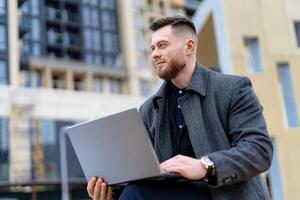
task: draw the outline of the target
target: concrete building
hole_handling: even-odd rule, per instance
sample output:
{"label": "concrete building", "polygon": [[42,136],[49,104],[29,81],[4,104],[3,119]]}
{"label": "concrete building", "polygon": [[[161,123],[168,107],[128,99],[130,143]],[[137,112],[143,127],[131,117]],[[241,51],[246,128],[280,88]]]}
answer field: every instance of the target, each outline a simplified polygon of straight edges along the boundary
{"label": "concrete building", "polygon": [[[170,1],[98,0],[83,0],[79,1],[69,0],[0,0],[0,106],[0,186],[7,188],[1,192],[0,196],[19,198],[44,199],[59,199],[64,195],[60,188],[61,178],[65,178],[62,169],[61,138],[60,129],[64,126],[116,112],[132,107],[138,107],[157,85],[157,79],[153,72],[152,62],[149,58],[148,42],[150,38],[147,29],[150,22],[156,17],[176,13],[177,8],[172,6]],[[68,193],[75,199],[87,198],[85,182],[82,172],[67,139],[67,157],[69,184],[71,188]]]}
{"label": "concrete building", "polygon": [[[0,185],[7,186],[7,191],[0,193],[8,197],[20,198],[29,196],[33,199],[60,199],[61,165],[59,144],[60,140],[59,130],[63,126],[105,115],[132,107],[136,107],[159,86],[160,82],[154,74],[149,49],[150,36],[147,29],[152,20],[160,16],[180,14],[192,17],[197,29],[199,38],[198,61],[210,68],[223,73],[243,75],[250,77],[257,93],[265,109],[264,114],[276,148],[272,168],[265,174],[273,199],[277,200],[288,199],[300,199],[300,193],[297,189],[300,161],[297,157],[299,136],[300,92],[299,70],[300,60],[300,16],[298,11],[300,7],[298,0],[261,0],[251,1],[225,0],[185,0],[84,0],[78,1],[70,0],[0,0],[0,164]],[[69,192],[73,199],[86,199],[85,187],[82,177],[82,173],[67,141],[68,163],[73,165],[69,172],[69,180],[72,187]]]}

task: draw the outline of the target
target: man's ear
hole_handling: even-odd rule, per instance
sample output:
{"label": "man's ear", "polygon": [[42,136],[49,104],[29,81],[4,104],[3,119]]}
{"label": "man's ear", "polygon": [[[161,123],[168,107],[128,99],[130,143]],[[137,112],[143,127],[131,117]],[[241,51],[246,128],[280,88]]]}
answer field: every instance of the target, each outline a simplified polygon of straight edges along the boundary
{"label": "man's ear", "polygon": [[192,54],[195,50],[195,45],[196,47],[195,42],[195,41],[191,39],[190,39],[186,41],[185,48],[185,53],[188,55]]}

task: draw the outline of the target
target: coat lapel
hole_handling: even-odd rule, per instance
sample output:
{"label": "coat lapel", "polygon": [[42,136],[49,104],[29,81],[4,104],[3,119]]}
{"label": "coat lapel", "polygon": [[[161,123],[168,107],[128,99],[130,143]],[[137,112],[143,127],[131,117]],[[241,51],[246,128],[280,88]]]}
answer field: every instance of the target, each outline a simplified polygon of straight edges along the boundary
{"label": "coat lapel", "polygon": [[168,112],[167,114],[168,99],[162,98],[157,101],[158,105],[158,118],[159,118],[157,123],[158,125],[158,132],[156,135],[156,139],[157,145],[155,145],[156,149],[155,149],[158,154],[158,158],[161,162],[166,160],[172,157],[173,155],[172,144],[171,133],[171,129],[169,121]]}
{"label": "coat lapel", "polygon": [[204,125],[201,104],[201,100],[200,96],[193,94],[189,94],[179,99],[179,104],[181,105],[182,111],[186,124],[193,149],[197,158],[199,158],[206,154],[210,153],[210,148],[208,139],[206,135],[207,135]]}
{"label": "coat lapel", "polygon": [[[186,90],[191,90],[186,95],[180,98],[178,103],[181,105],[182,111],[187,127],[192,146],[197,158],[199,158],[204,155],[210,152],[210,148],[204,125],[201,104],[201,96],[206,96],[207,80],[207,72],[205,68],[197,64],[193,73],[192,78]],[[157,120],[155,123],[158,127],[154,145],[158,158],[161,162],[168,159],[172,157],[173,153],[172,146],[171,133],[171,129],[169,121],[169,113],[167,113],[168,100],[167,89],[167,82],[164,82],[155,96],[153,101],[154,107],[157,111]]]}
{"label": "coat lapel", "polygon": [[179,99],[179,103],[181,107],[182,111],[187,127],[190,139],[192,145],[197,158],[199,158],[206,154],[210,152],[210,148],[208,139],[207,135],[204,124],[203,120],[202,105],[202,100],[206,95],[207,83],[208,85],[207,78],[207,71],[203,66],[197,65],[194,71],[190,82],[187,88],[188,92],[189,91],[186,95]]}

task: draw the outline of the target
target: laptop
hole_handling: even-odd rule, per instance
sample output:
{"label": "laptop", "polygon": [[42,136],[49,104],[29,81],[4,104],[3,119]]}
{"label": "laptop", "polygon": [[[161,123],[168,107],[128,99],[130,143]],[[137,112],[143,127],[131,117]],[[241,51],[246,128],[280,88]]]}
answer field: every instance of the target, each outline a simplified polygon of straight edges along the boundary
{"label": "laptop", "polygon": [[169,172],[165,173],[161,173],[159,166],[159,162],[156,155],[147,132],[136,108],[134,108],[102,118],[97,119],[68,127],[65,130],[70,139],[72,145],[76,154],[85,176],[87,180],[90,180],[93,176],[102,177],[110,186],[122,184],[134,181],[139,181],[176,178],[180,178],[180,174]]}

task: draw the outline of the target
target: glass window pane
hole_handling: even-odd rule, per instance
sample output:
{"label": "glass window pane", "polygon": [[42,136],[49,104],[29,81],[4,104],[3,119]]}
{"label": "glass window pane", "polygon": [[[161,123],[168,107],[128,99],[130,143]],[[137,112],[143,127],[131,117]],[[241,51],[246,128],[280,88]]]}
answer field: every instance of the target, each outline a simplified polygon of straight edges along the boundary
{"label": "glass window pane", "polygon": [[55,129],[56,128],[55,125],[54,121],[49,120],[45,120],[44,122],[43,120],[42,133],[42,140],[44,145],[51,144],[55,144],[56,140]]}
{"label": "glass window pane", "polygon": [[279,158],[277,145],[275,140],[274,139],[272,140],[274,149],[273,154],[272,164],[269,170],[270,183],[270,187],[272,200],[285,200],[285,196],[283,186],[282,176],[280,167],[280,163]]}
{"label": "glass window pane", "polygon": [[104,59],[105,57],[105,65],[110,66],[115,66],[115,57],[109,55],[105,55]]}
{"label": "glass window pane", "polygon": [[7,62],[4,60],[0,60],[0,84],[8,84],[8,69]]}
{"label": "glass window pane", "polygon": [[92,14],[91,12],[92,17],[91,15],[92,21],[93,23],[92,24],[94,28],[98,28],[99,26],[99,19],[98,12],[97,8],[93,8],[95,9],[92,9]]}
{"label": "glass window pane", "polygon": [[38,56],[42,55],[41,54],[41,45],[38,43],[34,43],[33,46],[33,55]]}
{"label": "glass window pane", "polygon": [[25,1],[22,5],[21,10],[22,14],[29,14],[29,4],[30,2],[29,1]]}
{"label": "glass window pane", "polygon": [[103,92],[103,79],[101,78],[95,78],[93,82],[93,91],[102,92]]}
{"label": "glass window pane", "polygon": [[0,24],[0,51],[6,51],[7,47],[7,38],[6,40],[7,36],[6,27],[4,24]]}
{"label": "glass window pane", "polygon": [[106,32],[105,34],[104,32],[104,48],[105,52],[109,52],[112,53],[117,52],[118,47],[116,46],[118,46],[117,35],[115,34],[110,33]]}
{"label": "glass window pane", "polygon": [[88,63],[93,63],[93,54],[91,53],[86,53],[85,58],[85,62]]}
{"label": "glass window pane", "polygon": [[100,35],[100,31],[96,30],[95,31],[94,29],[93,34],[94,38],[93,36],[94,41],[93,42],[94,46],[94,50],[99,51],[97,50],[101,50],[101,44]]}
{"label": "glass window pane", "polygon": [[122,92],[122,85],[120,80],[110,80],[109,83],[110,88],[110,92],[113,94],[121,94]]}
{"label": "glass window pane", "polygon": [[102,26],[103,30],[110,30],[110,26],[113,24],[110,24],[110,16],[108,11],[103,11],[102,14]]}
{"label": "glass window pane", "polygon": [[23,41],[22,46],[22,53],[25,54],[29,54],[30,52],[30,42],[26,41]]}
{"label": "glass window pane", "polygon": [[34,86],[37,87],[41,87],[42,85],[42,76],[40,71],[35,71],[34,74]]}
{"label": "glass window pane", "polygon": [[140,81],[140,93],[142,96],[146,96],[150,95],[151,91],[151,89],[149,81],[142,79]]}
{"label": "glass window pane", "polygon": [[9,141],[9,136],[8,138],[9,132],[9,123],[7,118],[0,118],[0,180],[3,181],[8,181],[9,175],[9,147],[8,149]]}
{"label": "glass window pane", "polygon": [[92,47],[93,42],[92,39],[92,33],[91,29],[87,28],[85,29],[84,30],[84,43],[85,49],[91,49]]}
{"label": "glass window pane", "polygon": [[6,13],[6,0],[0,0],[0,15],[5,15]]}
{"label": "glass window pane", "polygon": [[58,163],[58,155],[59,157],[58,150],[58,141],[56,129],[56,125],[55,121],[51,120],[43,120],[41,123],[41,134],[42,142],[44,149],[44,157],[45,173],[46,179],[51,179],[58,178],[58,172],[59,168]]}
{"label": "glass window pane", "polygon": [[246,40],[245,41],[246,47],[249,66],[250,71],[253,72],[262,72],[263,70],[261,54],[260,48],[259,41],[257,37],[249,37],[244,39]]}
{"label": "glass window pane", "polygon": [[32,19],[32,24],[31,29],[32,39],[38,41],[40,40],[40,23],[39,19],[35,18]]}
{"label": "glass window pane", "polygon": [[32,9],[31,7],[31,9],[33,17],[34,16],[38,16],[39,14],[39,9],[40,11],[39,6],[39,0],[31,0]]}
{"label": "glass window pane", "polygon": [[108,0],[110,1],[106,0],[100,0],[101,7],[103,8],[114,9],[115,7],[115,2],[114,1],[116,0]]}
{"label": "glass window pane", "polygon": [[278,66],[280,81],[281,84],[284,101],[287,118],[289,128],[290,127],[299,127],[299,122],[297,110],[293,88],[293,85],[291,76],[289,68],[289,65],[286,63],[279,63]]}
{"label": "glass window pane", "polygon": [[90,10],[88,6],[84,6],[83,9],[82,14],[83,18],[83,22],[85,26],[89,26],[91,22],[90,17]]}
{"label": "glass window pane", "polygon": [[31,87],[31,72],[27,70],[25,70],[23,71],[24,77],[24,87]]}
{"label": "glass window pane", "polygon": [[102,64],[102,57],[100,56],[100,52],[98,52],[97,54],[96,52],[95,58],[94,56],[95,60],[94,63],[97,64]]}
{"label": "glass window pane", "polygon": [[116,30],[116,21],[114,13],[109,11],[102,11],[102,26],[103,30],[107,30],[114,31]]}

